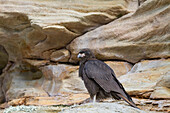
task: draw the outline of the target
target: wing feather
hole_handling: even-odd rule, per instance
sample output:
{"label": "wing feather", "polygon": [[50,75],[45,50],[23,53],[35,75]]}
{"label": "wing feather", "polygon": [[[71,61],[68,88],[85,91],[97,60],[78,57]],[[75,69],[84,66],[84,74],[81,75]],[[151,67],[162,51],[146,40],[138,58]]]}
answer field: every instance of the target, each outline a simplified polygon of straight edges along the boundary
{"label": "wing feather", "polygon": [[87,77],[95,80],[98,85],[103,88],[106,92],[110,92],[112,91],[122,94],[124,94],[124,92],[121,88],[122,86],[118,80],[117,80],[113,71],[108,65],[103,62],[99,60],[90,60],[86,62],[84,69]]}

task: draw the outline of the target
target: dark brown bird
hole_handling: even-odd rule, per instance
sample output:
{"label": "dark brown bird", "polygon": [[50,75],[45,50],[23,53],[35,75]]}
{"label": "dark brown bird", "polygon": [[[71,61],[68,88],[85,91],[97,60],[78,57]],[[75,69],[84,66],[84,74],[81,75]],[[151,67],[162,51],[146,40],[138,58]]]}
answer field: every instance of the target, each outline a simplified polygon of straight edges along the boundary
{"label": "dark brown bird", "polygon": [[130,97],[116,77],[114,72],[108,65],[101,61],[95,58],[94,54],[89,50],[91,49],[82,49],[79,53],[77,57],[80,58],[79,76],[81,77],[90,95],[91,99],[93,99],[93,101],[106,98],[111,97],[117,100],[120,100],[121,98],[131,105],[133,107],[137,108],[131,97]]}

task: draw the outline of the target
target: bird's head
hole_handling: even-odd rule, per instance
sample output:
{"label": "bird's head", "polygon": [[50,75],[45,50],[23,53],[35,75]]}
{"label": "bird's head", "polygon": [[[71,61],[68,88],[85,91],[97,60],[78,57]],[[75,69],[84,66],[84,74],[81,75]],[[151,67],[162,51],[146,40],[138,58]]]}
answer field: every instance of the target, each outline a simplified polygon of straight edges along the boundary
{"label": "bird's head", "polygon": [[87,48],[80,50],[80,52],[79,52],[77,57],[81,59],[95,58],[95,57],[91,50]]}

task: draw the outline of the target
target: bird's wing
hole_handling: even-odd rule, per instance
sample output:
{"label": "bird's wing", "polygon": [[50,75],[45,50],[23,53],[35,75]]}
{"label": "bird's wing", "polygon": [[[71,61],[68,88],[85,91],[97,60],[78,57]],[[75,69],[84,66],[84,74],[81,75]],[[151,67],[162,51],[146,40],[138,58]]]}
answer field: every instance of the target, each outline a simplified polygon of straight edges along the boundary
{"label": "bird's wing", "polygon": [[85,75],[90,79],[94,80],[104,91],[116,94],[127,102],[132,106],[136,108],[137,108],[137,107],[130,96],[127,93],[120,82],[119,82],[115,76],[114,72],[113,71],[108,65],[101,61],[97,60],[90,60],[86,62],[84,68]]}
{"label": "bird's wing", "polygon": [[109,92],[113,91],[121,94],[124,93],[123,88],[122,90],[123,86],[121,84],[116,78],[113,71],[108,65],[103,62],[99,60],[90,60],[85,63],[85,65],[84,70],[87,77],[94,80],[95,82],[107,92]]}

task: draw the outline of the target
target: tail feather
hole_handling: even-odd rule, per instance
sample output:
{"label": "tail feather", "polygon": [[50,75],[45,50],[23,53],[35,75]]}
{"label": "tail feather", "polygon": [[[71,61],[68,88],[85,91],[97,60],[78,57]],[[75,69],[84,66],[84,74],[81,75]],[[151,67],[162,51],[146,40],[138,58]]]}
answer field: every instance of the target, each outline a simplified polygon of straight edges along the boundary
{"label": "tail feather", "polygon": [[123,96],[124,95],[118,94],[116,94],[129,104],[133,107],[139,109],[132,100],[131,98],[130,100]]}

